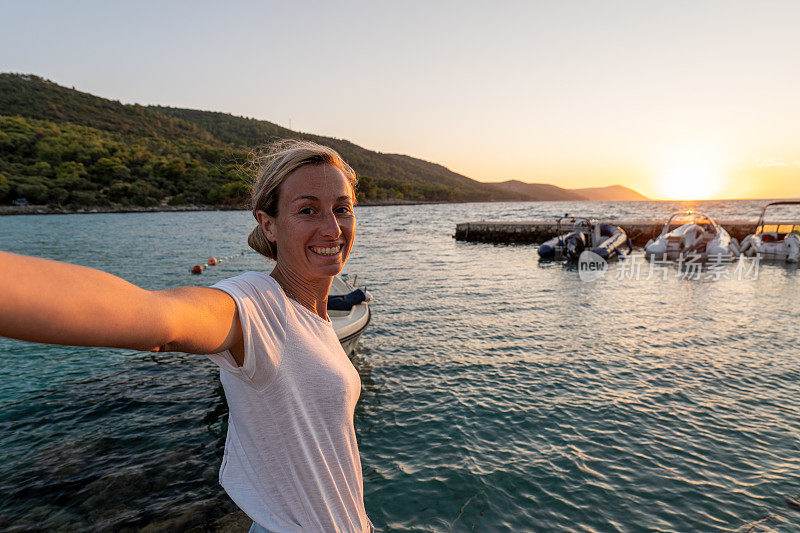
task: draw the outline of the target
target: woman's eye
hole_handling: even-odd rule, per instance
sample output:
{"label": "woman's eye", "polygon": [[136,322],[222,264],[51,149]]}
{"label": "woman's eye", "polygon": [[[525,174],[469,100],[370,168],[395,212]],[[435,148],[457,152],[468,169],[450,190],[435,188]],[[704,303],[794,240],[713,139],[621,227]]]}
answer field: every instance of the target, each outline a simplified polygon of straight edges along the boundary
{"label": "woman's eye", "polygon": [[347,214],[351,212],[352,208],[349,206],[343,206],[336,208],[335,212],[339,214]]}
{"label": "woman's eye", "polygon": [[302,208],[299,212],[301,213],[299,214],[310,215],[315,213],[314,209],[310,207],[305,207],[307,208]]}

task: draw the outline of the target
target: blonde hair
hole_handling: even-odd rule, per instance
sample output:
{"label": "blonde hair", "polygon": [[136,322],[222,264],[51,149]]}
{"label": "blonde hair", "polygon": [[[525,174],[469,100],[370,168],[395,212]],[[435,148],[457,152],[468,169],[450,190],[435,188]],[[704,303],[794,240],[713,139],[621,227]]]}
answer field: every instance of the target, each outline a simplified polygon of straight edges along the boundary
{"label": "blonde hair", "polygon": [[[356,200],[357,177],[355,172],[334,149],[312,142],[289,139],[270,144],[255,155],[251,162],[256,171],[251,190],[251,202],[253,215],[258,221],[257,212],[262,211],[272,217],[277,217],[280,186],[291,173],[305,165],[331,165],[342,171],[350,184],[354,204]],[[273,260],[277,259],[277,249],[275,243],[269,241],[259,223],[248,237],[248,245],[257,252]]]}

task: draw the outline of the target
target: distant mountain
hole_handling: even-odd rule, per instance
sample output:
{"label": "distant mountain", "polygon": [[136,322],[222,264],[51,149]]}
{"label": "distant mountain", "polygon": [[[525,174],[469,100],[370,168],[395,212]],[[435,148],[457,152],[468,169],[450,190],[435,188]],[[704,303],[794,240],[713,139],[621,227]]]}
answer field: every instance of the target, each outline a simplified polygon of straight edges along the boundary
{"label": "distant mountain", "polygon": [[5,73],[0,74],[0,204],[23,201],[80,207],[96,205],[140,205],[144,206],[200,204],[243,206],[246,201],[248,177],[243,167],[251,150],[276,139],[289,138],[312,140],[335,148],[359,173],[359,200],[367,203],[554,200],[578,200],[595,196],[548,185],[513,181],[500,184],[480,182],[431,162],[404,155],[375,152],[340,139],[293,131],[269,122],[222,113],[157,106],[128,105],[65,87],[37,76]]}
{"label": "distant mountain", "polygon": [[527,183],[517,180],[511,180],[492,184],[502,190],[519,194],[531,201],[579,201],[586,200],[589,198],[574,191],[548,184],[532,183]]}
{"label": "distant mountain", "polygon": [[619,185],[611,185],[613,186],[589,188],[573,189],[570,190],[593,201],[646,201],[650,199],[632,189]]}
{"label": "distant mountain", "polygon": [[594,188],[566,189],[549,184],[533,183],[527,183],[517,180],[511,180],[492,184],[502,190],[517,193],[532,201],[613,201],[648,200],[648,198],[629,188],[618,185]]}

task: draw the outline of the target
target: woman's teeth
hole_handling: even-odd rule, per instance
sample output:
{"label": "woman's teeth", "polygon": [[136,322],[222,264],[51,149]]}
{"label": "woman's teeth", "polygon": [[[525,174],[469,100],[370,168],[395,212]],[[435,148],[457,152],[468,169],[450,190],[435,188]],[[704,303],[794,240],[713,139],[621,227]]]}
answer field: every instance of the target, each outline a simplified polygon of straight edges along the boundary
{"label": "woman's teeth", "polygon": [[338,254],[339,250],[341,249],[341,245],[337,246],[324,248],[316,247],[310,247],[313,252],[322,255],[334,255]]}

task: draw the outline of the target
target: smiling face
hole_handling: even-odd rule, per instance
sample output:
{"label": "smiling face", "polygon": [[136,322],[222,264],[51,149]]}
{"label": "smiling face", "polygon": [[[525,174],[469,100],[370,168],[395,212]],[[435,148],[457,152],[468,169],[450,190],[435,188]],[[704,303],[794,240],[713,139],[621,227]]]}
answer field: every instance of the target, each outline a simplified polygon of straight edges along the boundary
{"label": "smiling face", "polygon": [[332,277],[342,270],[353,244],[356,223],[353,207],[353,190],[344,173],[336,167],[328,164],[314,165],[309,164],[301,167],[290,174],[279,187],[277,214],[274,218],[261,211],[257,212],[259,223],[270,241],[277,244],[277,263],[281,270],[308,281]]}

